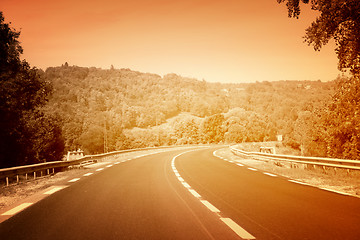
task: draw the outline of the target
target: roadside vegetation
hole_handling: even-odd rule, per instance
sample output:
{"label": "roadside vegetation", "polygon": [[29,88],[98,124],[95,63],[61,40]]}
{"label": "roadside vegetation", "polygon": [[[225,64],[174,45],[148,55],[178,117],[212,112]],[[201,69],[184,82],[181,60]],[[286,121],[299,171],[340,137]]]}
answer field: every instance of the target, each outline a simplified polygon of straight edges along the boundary
{"label": "roadside vegetation", "polygon": [[[345,1],[301,1],[306,4],[310,4],[313,10],[319,11],[320,15],[306,31],[305,41],[318,50],[330,40],[334,39],[337,45],[336,50],[339,60],[339,70],[348,71],[349,76],[341,75],[331,82],[311,81],[288,81],[229,84],[213,83],[172,74],[163,76],[124,69],[102,69],[91,67],[70,66],[67,62],[61,66],[48,68],[44,71],[30,66],[26,61],[20,58],[23,51],[19,41],[19,32],[6,23],[2,11],[0,16],[0,168],[50,161],[61,160],[65,151],[83,149],[86,154],[92,154],[124,149],[153,146],[207,143],[233,143],[275,141],[277,135],[282,135],[284,146],[290,147],[304,156],[322,156],[353,159],[360,159],[360,38],[359,5],[357,0]],[[278,0],[279,4],[286,1],[290,17],[299,17],[300,13],[300,0]]]}

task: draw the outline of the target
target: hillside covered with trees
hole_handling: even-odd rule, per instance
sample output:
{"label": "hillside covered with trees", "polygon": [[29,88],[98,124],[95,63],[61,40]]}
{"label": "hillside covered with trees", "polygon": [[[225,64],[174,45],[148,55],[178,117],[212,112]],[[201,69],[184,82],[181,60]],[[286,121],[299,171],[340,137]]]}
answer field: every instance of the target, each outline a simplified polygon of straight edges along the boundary
{"label": "hillside covered with trees", "polygon": [[54,91],[46,110],[58,115],[63,124],[63,134],[67,150],[83,149],[88,153],[98,153],[130,148],[165,145],[209,143],[233,143],[257,141],[275,141],[278,134],[284,135],[284,143],[296,149],[301,149],[304,154],[327,155],[318,140],[312,140],[318,132],[311,124],[321,123],[319,113],[332,94],[334,82],[289,81],[230,84],[211,83],[169,74],[162,77],[156,74],[142,73],[125,69],[104,69],[70,66],[66,63],[62,66],[48,68],[44,75],[45,79],[52,84]]}

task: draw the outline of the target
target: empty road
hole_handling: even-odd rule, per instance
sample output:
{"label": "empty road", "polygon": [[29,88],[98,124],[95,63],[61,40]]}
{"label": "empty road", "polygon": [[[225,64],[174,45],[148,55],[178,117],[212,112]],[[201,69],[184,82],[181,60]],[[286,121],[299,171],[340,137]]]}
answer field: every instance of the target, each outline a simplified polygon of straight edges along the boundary
{"label": "empty road", "polygon": [[296,239],[360,239],[360,199],[329,192],[292,182],[284,178],[225,161],[212,155],[216,148],[191,150],[177,150],[155,154],[123,162],[116,162],[91,170],[86,174],[72,180],[63,186],[56,186],[47,192],[47,197],[35,203],[26,205],[26,208],[0,224],[0,239],[114,239]]}

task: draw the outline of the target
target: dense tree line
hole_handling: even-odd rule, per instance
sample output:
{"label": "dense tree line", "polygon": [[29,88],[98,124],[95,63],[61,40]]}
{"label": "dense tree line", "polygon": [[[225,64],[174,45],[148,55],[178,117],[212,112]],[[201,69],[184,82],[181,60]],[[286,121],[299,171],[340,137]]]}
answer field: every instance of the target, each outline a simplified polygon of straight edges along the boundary
{"label": "dense tree line", "polygon": [[360,8],[359,0],[339,0],[335,1],[311,0],[277,0],[279,3],[286,2],[289,17],[299,18],[301,10],[300,2],[311,5],[311,9],[318,12],[319,14],[315,21],[306,29],[305,42],[312,46],[318,51],[332,39],[335,41],[336,46],[335,51],[338,57],[338,68],[342,71],[349,71],[350,78],[341,78],[337,80],[336,92],[323,110],[312,114],[308,113],[306,118],[310,121],[309,126],[313,121],[315,124],[314,130],[308,131],[307,140],[303,145],[313,145],[317,142],[317,150],[323,155],[334,157],[360,159],[359,114],[360,94],[359,96],[360,82]]}
{"label": "dense tree line", "polygon": [[359,159],[360,145],[360,120],[359,116],[360,90],[360,14],[358,0],[325,1],[291,0],[276,0],[280,3],[286,1],[290,17],[300,17],[300,1],[311,6],[313,10],[319,11],[320,15],[306,31],[305,41],[317,51],[331,39],[335,39],[340,71],[350,70],[350,77],[340,77],[331,82],[292,81],[260,82],[245,84],[230,84],[210,83],[172,74],[161,76],[154,74],[136,72],[129,69],[116,69],[112,66],[109,70],[72,66],[67,63],[60,67],[50,67],[44,72],[35,68],[31,68],[26,61],[20,59],[23,50],[18,40],[20,33],[10,27],[0,11],[0,167],[4,167],[55,160],[60,160],[65,150],[83,149],[88,153],[97,153],[130,148],[178,144],[221,143],[234,143],[254,141],[275,141],[277,133],[283,135],[284,144],[298,150],[303,155],[324,156]]}
{"label": "dense tree line", "polygon": [[25,60],[21,61],[20,58],[23,50],[18,40],[20,33],[15,30],[7,23],[5,23],[2,12],[0,12],[0,117],[0,167],[5,167],[56,160],[60,160],[63,154],[64,146],[61,133],[61,124],[56,116],[48,113],[43,108],[47,101],[52,89],[50,83],[43,78],[44,73],[35,68],[31,68]]}
{"label": "dense tree line", "polygon": [[96,153],[138,147],[181,144],[216,143],[235,143],[253,141],[265,141],[276,140],[276,134],[284,135],[284,143],[295,148],[300,149],[307,145],[301,142],[302,137],[296,133],[303,113],[314,112],[323,107],[325,102],[330,101],[330,94],[333,90],[334,82],[290,81],[247,83],[249,84],[229,84],[211,83],[183,77],[173,74],[169,74],[162,77],[158,75],[114,68],[108,70],[65,65],[48,68],[45,72],[45,79],[53,84],[54,92],[46,108],[60,115],[63,121],[63,133],[67,150],[73,150],[79,148],[83,149],[88,153]]}

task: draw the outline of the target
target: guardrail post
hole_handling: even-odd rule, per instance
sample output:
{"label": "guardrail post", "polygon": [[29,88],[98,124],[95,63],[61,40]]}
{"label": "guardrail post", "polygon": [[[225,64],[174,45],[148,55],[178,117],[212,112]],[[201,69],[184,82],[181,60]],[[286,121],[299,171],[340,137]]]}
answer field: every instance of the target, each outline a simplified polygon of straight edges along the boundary
{"label": "guardrail post", "polygon": [[49,175],[49,169],[47,169],[47,175]]}
{"label": "guardrail post", "polygon": [[9,186],[9,180],[7,176],[6,179],[6,186]]}
{"label": "guardrail post", "polygon": [[36,172],[34,172],[34,181],[36,178]]}
{"label": "guardrail post", "polygon": [[19,184],[19,175],[15,176],[17,177],[17,184]]}
{"label": "guardrail post", "polygon": [[28,178],[28,173],[26,173],[25,175],[25,179],[27,182]]}
{"label": "guardrail post", "polygon": [[54,175],[54,168],[52,168],[52,172]]}

